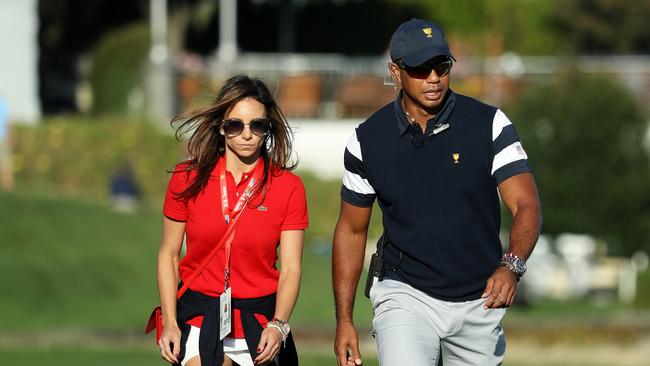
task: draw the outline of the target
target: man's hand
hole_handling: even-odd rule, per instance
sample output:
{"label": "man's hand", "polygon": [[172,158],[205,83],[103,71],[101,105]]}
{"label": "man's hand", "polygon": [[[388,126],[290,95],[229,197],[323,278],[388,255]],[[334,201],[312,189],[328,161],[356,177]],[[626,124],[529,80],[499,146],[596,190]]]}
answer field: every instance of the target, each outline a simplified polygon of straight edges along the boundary
{"label": "man's hand", "polygon": [[338,322],[336,330],[336,336],[334,349],[337,359],[337,364],[340,366],[355,366],[362,365],[361,355],[359,351],[359,344],[357,332],[354,326],[351,322]]}
{"label": "man's hand", "polygon": [[517,289],[517,280],[514,272],[503,266],[499,266],[487,281],[487,285],[481,297],[482,298],[488,298],[484,306],[485,309],[496,308],[503,308],[511,306],[515,297]]}

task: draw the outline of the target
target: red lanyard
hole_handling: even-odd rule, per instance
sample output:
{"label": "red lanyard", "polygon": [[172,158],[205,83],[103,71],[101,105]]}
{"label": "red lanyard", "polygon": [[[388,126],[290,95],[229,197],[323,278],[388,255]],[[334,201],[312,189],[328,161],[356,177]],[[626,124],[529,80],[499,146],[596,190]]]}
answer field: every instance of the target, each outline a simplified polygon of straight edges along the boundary
{"label": "red lanyard", "polygon": [[[220,163],[220,171],[219,171],[221,191],[221,201],[222,211],[226,224],[230,226],[231,220],[231,215],[234,217],[242,210],[253,192],[253,188],[260,178],[263,170],[263,160],[259,158],[252,176],[242,194],[238,200],[232,212],[232,214],[229,208],[229,201],[226,174],[226,167],[225,156]],[[229,285],[230,267],[230,260],[232,243],[234,236],[234,229],[230,234],[225,243],[226,264],[224,272],[224,289],[227,289]]]}

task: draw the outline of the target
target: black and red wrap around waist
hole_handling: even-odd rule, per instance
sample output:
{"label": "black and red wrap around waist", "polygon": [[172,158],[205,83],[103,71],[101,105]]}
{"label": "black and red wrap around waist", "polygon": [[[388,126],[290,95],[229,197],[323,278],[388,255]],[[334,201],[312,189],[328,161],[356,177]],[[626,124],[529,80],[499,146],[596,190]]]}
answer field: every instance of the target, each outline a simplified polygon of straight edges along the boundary
{"label": "black and red wrap around waist", "polygon": [[[224,359],[223,342],[219,340],[219,330],[220,324],[219,313],[220,297],[214,297],[190,290],[187,290],[183,296],[177,301],[177,322],[181,332],[181,340],[179,360],[183,360],[185,353],[185,347],[191,327],[187,321],[197,316],[203,316],[199,340],[199,350],[202,366],[221,366]],[[272,319],[275,311],[276,293],[262,297],[245,299],[232,298],[232,307],[239,310],[245,337],[249,352],[253,360],[257,357],[257,347],[260,341],[263,328],[253,314],[262,314],[268,319]],[[266,364],[272,366],[298,366],[298,360],[297,353],[294,341],[290,332],[286,340],[286,346],[281,346],[279,354],[274,361]]]}

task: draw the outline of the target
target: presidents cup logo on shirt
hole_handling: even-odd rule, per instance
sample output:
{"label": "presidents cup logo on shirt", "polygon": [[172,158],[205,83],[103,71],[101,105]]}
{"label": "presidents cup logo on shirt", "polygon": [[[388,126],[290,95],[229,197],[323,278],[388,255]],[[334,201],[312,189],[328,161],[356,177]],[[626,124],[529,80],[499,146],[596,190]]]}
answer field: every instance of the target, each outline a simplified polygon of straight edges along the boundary
{"label": "presidents cup logo on shirt", "polygon": [[432,28],[428,27],[429,28],[423,28],[422,30],[426,35],[427,38],[431,38],[432,36]]}
{"label": "presidents cup logo on shirt", "polygon": [[451,158],[454,159],[454,164],[460,164],[460,154],[458,153],[453,153],[452,155],[451,153]]}

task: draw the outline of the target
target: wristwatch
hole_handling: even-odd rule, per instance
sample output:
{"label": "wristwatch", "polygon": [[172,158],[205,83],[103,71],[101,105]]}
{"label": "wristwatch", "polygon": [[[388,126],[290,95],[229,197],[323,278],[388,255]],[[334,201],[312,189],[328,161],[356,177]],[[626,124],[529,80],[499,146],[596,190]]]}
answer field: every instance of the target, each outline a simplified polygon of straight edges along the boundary
{"label": "wristwatch", "polygon": [[500,264],[500,266],[504,266],[513,272],[518,280],[526,273],[527,267],[525,261],[520,258],[512,253],[505,253],[502,257]]}

